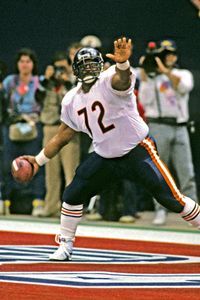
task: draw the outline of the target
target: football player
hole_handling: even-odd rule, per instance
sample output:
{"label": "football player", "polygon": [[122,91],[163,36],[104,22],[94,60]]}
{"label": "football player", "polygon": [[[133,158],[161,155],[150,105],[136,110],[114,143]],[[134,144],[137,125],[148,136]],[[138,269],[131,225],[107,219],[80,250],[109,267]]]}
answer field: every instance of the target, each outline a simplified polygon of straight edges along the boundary
{"label": "football player", "polygon": [[33,164],[35,174],[40,166],[45,164],[61,150],[71,139],[77,131],[85,132],[92,138],[94,150],[78,168],[71,184],[64,189],[60,225],[60,233],[55,237],[59,245],[58,249],[50,256],[50,260],[66,261],[71,259],[73,244],[78,223],[80,222],[83,212],[83,205],[88,199],[97,194],[109,184],[119,178],[125,178],[138,181],[166,208],[181,215],[185,220],[196,226],[200,226],[200,208],[198,204],[180,193],[171,175],[158,156],[154,139],[148,135],[149,128],[140,116],[137,109],[136,99],[133,91],[136,78],[134,72],[130,66],[129,59],[132,53],[132,41],[124,37],[114,41],[114,53],[106,56],[116,63],[103,73],[103,61],[101,53],[93,48],[82,48],[76,53],[73,64],[73,70],[78,82],[77,86],[68,92],[62,101],[61,124],[57,133],[37,156],[23,156]]}

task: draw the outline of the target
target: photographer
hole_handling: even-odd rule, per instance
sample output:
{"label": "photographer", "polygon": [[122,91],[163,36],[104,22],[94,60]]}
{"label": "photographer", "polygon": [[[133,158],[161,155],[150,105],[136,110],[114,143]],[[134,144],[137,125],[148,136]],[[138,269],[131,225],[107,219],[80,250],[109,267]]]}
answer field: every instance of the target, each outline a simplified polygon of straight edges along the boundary
{"label": "photographer", "polygon": [[[33,49],[27,48],[21,48],[16,53],[14,67],[14,73],[6,76],[2,83],[2,91],[3,95],[2,100],[2,139],[3,149],[2,154],[3,156],[2,161],[3,177],[2,194],[4,202],[4,213],[9,214],[9,208],[11,208],[11,212],[16,212],[23,213],[29,211],[28,203],[27,198],[33,199],[39,203],[43,203],[44,191],[44,173],[42,168],[34,180],[24,186],[14,180],[11,174],[11,164],[14,158],[28,152],[36,153],[42,144],[42,127],[39,121],[40,110],[41,108],[36,101],[35,94],[39,84],[37,56]],[[17,203],[16,199],[20,199],[22,201]]]}
{"label": "photographer", "polygon": [[[150,129],[150,134],[156,137],[158,150],[161,158],[168,167],[172,165],[179,183],[181,192],[186,195],[197,201],[196,185],[193,167],[190,144],[187,128],[187,123],[189,118],[188,105],[190,91],[193,89],[193,77],[190,71],[178,68],[176,64],[178,58],[176,45],[174,41],[170,40],[162,40],[157,48],[155,43],[149,43],[145,56],[140,59],[140,76],[139,99],[144,106],[148,124]],[[155,207],[156,211],[155,219],[153,221],[153,225],[162,225],[166,223],[167,211],[156,203]]]}
{"label": "photographer", "polygon": [[[60,51],[55,53],[52,65],[47,66],[44,77],[40,83],[40,88],[36,91],[36,96],[42,107],[40,119],[43,124],[43,132],[44,136],[43,141],[44,146],[56,133],[60,124],[60,118],[61,102],[66,92],[70,90],[72,86],[70,74],[71,74],[67,56],[65,51]],[[48,217],[59,215],[60,211],[61,200],[60,196],[62,191],[61,190],[63,184],[62,171],[63,171],[65,178],[65,185],[68,185],[73,179],[75,169],[79,162],[79,137],[77,133],[66,149],[66,147],[64,147],[61,152],[52,159],[50,163],[45,166],[45,176],[46,186],[45,205],[43,211],[39,211],[34,215]]]}

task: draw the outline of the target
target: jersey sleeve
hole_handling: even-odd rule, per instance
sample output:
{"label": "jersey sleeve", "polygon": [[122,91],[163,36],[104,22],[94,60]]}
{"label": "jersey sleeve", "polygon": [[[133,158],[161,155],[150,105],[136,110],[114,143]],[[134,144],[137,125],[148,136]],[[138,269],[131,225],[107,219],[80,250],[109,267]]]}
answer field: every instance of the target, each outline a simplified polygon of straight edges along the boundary
{"label": "jersey sleeve", "polygon": [[116,90],[112,88],[112,83],[111,85],[112,78],[116,71],[115,72],[116,65],[112,65],[107,71],[104,71],[108,73],[106,74],[105,75],[105,83],[107,88],[113,93],[119,96],[126,96],[133,93],[136,79],[136,77],[134,69],[131,66],[130,72],[131,70],[131,85],[127,90],[123,91]]}
{"label": "jersey sleeve", "polygon": [[66,95],[63,99],[61,105],[61,113],[60,120],[64,123],[71,128],[76,131],[79,131],[76,125],[70,117],[71,113],[71,107],[70,102]]}

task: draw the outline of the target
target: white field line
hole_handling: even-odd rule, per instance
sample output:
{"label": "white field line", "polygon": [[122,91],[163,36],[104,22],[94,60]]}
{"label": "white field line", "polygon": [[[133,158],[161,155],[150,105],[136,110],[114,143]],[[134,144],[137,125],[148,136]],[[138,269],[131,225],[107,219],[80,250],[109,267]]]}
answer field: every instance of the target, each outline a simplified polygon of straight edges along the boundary
{"label": "white field line", "polygon": [[[195,233],[193,232],[189,233],[185,232],[176,232],[152,230],[121,228],[107,227],[89,226],[79,225],[77,231],[77,236],[93,237],[110,238],[130,240],[148,241],[163,242],[174,243],[187,244],[200,245],[200,231]],[[41,223],[36,223],[19,221],[7,220],[6,221],[0,220],[0,230],[7,231],[36,233],[49,234],[55,234],[59,232],[59,224]]]}

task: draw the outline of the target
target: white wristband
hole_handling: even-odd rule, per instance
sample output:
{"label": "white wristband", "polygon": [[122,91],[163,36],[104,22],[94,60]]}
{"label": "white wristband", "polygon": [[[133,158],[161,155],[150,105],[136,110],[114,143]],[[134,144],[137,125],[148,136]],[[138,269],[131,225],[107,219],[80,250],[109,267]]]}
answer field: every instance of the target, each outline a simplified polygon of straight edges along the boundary
{"label": "white wristband", "polygon": [[44,151],[44,149],[42,150],[41,151],[36,157],[35,155],[35,159],[38,165],[41,166],[42,166],[47,163],[50,159],[49,158],[45,156]]}
{"label": "white wristband", "polygon": [[123,70],[123,71],[128,69],[130,67],[130,63],[128,60],[123,63],[116,63],[116,65],[119,70]]}

